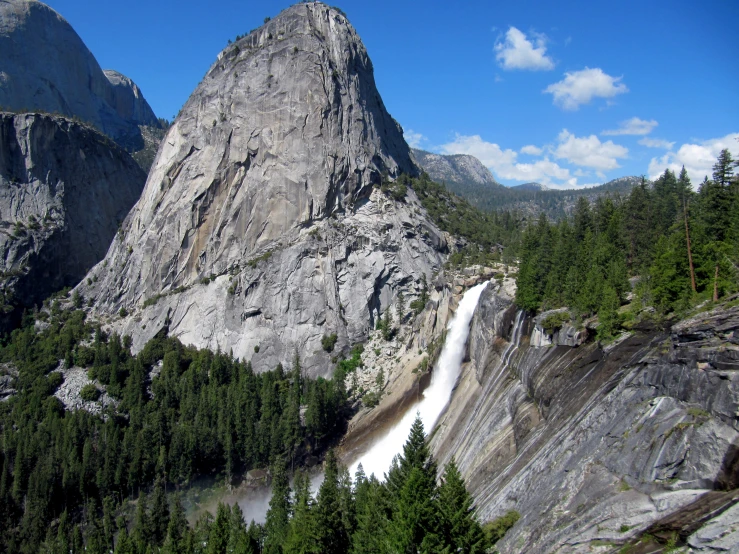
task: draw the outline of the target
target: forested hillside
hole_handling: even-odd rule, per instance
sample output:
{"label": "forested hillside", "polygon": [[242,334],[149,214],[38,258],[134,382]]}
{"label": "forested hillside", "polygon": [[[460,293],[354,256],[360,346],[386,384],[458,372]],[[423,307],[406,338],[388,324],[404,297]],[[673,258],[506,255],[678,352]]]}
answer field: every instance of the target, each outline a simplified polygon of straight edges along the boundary
{"label": "forested hillside", "polygon": [[[739,181],[733,173],[738,164],[725,149],[713,167],[713,179],[703,181],[695,192],[684,168],[678,176],[668,169],[651,185],[644,181],[623,198],[598,198],[592,207],[585,199],[580,199],[572,216],[553,224],[543,215],[525,230],[522,238],[517,303],[523,308],[533,311],[568,306],[574,317],[581,320],[597,314],[600,321],[599,336],[610,337],[628,315],[647,307],[655,307],[661,315],[682,312],[701,301],[713,301],[739,290]],[[627,300],[630,289],[629,278],[635,282],[633,302],[629,314],[619,313],[619,309]]]}
{"label": "forested hillside", "polygon": [[[226,480],[251,468],[264,467],[276,459],[296,460],[310,453],[319,453],[342,429],[347,407],[343,373],[348,364],[337,364],[338,378],[330,381],[302,379],[298,358],[289,372],[278,366],[275,370],[255,375],[249,364],[222,353],[185,347],[174,338],[157,337],[136,356],[129,354],[130,338],[106,335],[99,327],[86,322],[83,310],[62,310],[57,299],[47,312],[39,314],[42,332],[38,332],[31,317],[0,350],[4,372],[13,376],[18,394],[0,404],[0,520],[5,531],[0,535],[0,552],[38,552],[41,544],[87,545],[87,552],[108,552],[113,532],[112,521],[128,501],[154,488],[155,504],[159,489],[186,487],[201,475],[216,475]],[[82,410],[68,411],[54,394],[64,380],[63,374],[54,370],[61,359],[65,366],[88,367],[88,375],[99,382],[116,402],[98,416]],[[82,397],[94,401],[100,394],[99,388],[90,384],[81,390]],[[153,534],[152,545],[161,544],[162,534]],[[64,547],[57,552],[82,551],[77,547]],[[301,404],[305,407],[304,425],[300,416]]]}

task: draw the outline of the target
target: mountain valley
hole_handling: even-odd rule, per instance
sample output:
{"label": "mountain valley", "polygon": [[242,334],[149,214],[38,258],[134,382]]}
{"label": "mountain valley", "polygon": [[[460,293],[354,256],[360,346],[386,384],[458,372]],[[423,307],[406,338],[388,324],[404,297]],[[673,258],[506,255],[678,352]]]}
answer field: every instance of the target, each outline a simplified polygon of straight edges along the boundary
{"label": "mountain valley", "polygon": [[3,303],[0,322],[0,553],[386,553],[566,553],[739,552],[739,180],[728,148],[715,161],[712,178],[693,186],[686,172],[664,171],[658,178],[622,177],[590,189],[558,190],[534,182],[507,188],[474,156],[436,154],[412,148],[382,101],[368,51],[344,12],[319,2],[297,2],[222,49],[172,123],[157,118],[134,81],[99,64],[66,19],[38,0],[0,0],[0,233]]}

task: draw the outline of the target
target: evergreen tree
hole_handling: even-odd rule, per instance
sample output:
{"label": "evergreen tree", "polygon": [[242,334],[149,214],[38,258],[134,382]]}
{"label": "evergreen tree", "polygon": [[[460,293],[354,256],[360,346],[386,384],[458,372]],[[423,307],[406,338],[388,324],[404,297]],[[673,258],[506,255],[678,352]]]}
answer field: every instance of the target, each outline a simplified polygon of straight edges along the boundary
{"label": "evergreen tree", "polygon": [[600,307],[598,311],[598,318],[599,322],[598,331],[598,338],[604,340],[612,338],[619,324],[619,320],[617,311],[620,305],[616,291],[607,283],[604,288]]}
{"label": "evergreen tree", "polygon": [[164,488],[163,479],[159,478],[156,483],[154,490],[152,507],[150,517],[151,540],[154,545],[161,546],[166,538],[169,524],[169,509]]}
{"label": "evergreen tree", "polygon": [[272,495],[266,517],[265,526],[266,538],[264,548],[265,554],[282,554],[289,526],[289,515],[291,510],[289,481],[285,469],[284,462],[276,461],[272,468]]}
{"label": "evergreen tree", "polygon": [[145,552],[147,545],[151,542],[152,536],[152,530],[148,512],[146,496],[143,491],[139,494],[132,533],[132,541],[137,552]]}
{"label": "evergreen tree", "polygon": [[357,527],[352,537],[351,554],[386,554],[391,552],[387,535],[390,513],[390,501],[387,488],[376,479],[373,474],[369,478],[357,484],[356,500],[357,504]]}
{"label": "evergreen tree", "polygon": [[315,511],[310,490],[310,479],[302,471],[298,471],[295,476],[294,481],[295,497],[293,515],[291,519],[284,549],[285,554],[321,554],[321,535],[316,520]]}
{"label": "evergreen tree", "polygon": [[388,542],[391,551],[403,553],[436,552],[440,548],[439,525],[436,504],[437,497],[436,478],[436,465],[429,453],[422,421],[417,415],[403,449],[403,455],[399,456],[387,476],[388,487],[392,496],[392,519],[388,527]]}
{"label": "evergreen tree", "polygon": [[231,534],[232,514],[229,506],[223,503],[219,502],[217,508],[215,520],[210,528],[207,551],[207,554],[226,554],[229,541]]}
{"label": "evergreen tree", "polygon": [[450,462],[446,465],[439,490],[438,504],[440,516],[441,533],[450,552],[460,552],[472,554],[485,552],[488,546],[482,528],[474,516],[473,503],[472,497],[467,490],[453,458]]}
{"label": "evergreen tree", "polygon": [[329,450],[326,457],[324,479],[317,496],[316,521],[320,538],[321,551],[325,554],[342,554],[348,551],[349,537],[345,524],[345,514],[342,510],[342,502],[339,478],[340,474],[337,459],[333,450]]}
{"label": "evergreen tree", "polygon": [[187,532],[188,527],[184,509],[179,494],[173,498],[171,510],[163,552],[170,554],[174,554],[184,549],[184,537]]}

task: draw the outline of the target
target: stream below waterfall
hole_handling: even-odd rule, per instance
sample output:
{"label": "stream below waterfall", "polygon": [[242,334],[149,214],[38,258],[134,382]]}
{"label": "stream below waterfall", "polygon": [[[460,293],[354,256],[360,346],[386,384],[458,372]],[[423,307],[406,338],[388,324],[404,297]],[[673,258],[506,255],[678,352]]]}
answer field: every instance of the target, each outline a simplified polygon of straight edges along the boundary
{"label": "stream below waterfall", "polygon": [[[373,474],[382,481],[392,462],[394,456],[401,453],[415,417],[419,414],[423,422],[426,433],[430,433],[449,401],[454,387],[459,376],[469,333],[471,320],[481,294],[488,282],[473,286],[465,292],[447,329],[446,339],[441,353],[434,367],[429,385],[418,400],[409,406],[396,422],[380,437],[365,446],[364,452],[354,453],[353,459],[343,459],[343,463],[348,464],[352,478],[361,462],[367,476]],[[246,521],[264,522],[271,494],[270,487],[260,487],[225,495],[220,501],[231,503],[237,502],[244,512]],[[323,474],[318,467],[309,472],[311,487],[315,495],[323,479]],[[215,506],[202,506],[211,510],[215,511]]]}

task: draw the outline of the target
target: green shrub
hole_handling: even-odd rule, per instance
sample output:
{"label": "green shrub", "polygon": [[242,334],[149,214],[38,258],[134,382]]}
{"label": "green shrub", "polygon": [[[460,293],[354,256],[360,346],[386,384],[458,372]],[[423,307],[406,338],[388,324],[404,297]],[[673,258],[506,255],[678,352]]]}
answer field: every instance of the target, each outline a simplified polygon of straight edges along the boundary
{"label": "green shrub", "polygon": [[80,396],[83,400],[88,401],[94,401],[98,400],[101,394],[100,392],[94,384],[88,384],[83,387],[80,391]]}
{"label": "green shrub", "polygon": [[90,367],[95,360],[95,350],[86,346],[78,346],[74,356],[74,362],[76,366],[83,367]]}
{"label": "green shrub", "polygon": [[323,336],[321,341],[322,347],[326,352],[332,352],[334,348],[338,338],[336,333],[331,333],[333,334]]}
{"label": "green shrub", "polygon": [[542,320],[541,325],[547,334],[551,335],[557,331],[567,322],[571,320],[570,314],[566,310],[561,312],[556,312],[549,315]]}
{"label": "green shrub", "polygon": [[47,379],[49,388],[52,392],[56,391],[63,382],[64,378],[62,374],[58,372],[55,372],[48,374]]}
{"label": "green shrub", "polygon": [[255,345],[254,347],[254,351],[255,353],[259,353],[260,349],[260,346],[259,345]]}
{"label": "green shrub", "polygon": [[362,399],[362,403],[369,408],[374,408],[379,403],[381,396],[382,392],[376,392],[372,391],[374,392],[369,392],[364,395]]}
{"label": "green shrub", "polygon": [[124,307],[122,307],[119,312],[120,317],[126,317],[128,316],[128,312],[126,308]]}
{"label": "green shrub", "polygon": [[494,544],[504,537],[507,531],[514,526],[516,522],[520,519],[520,513],[514,510],[510,510],[503,515],[483,525],[483,529],[491,544]]}

